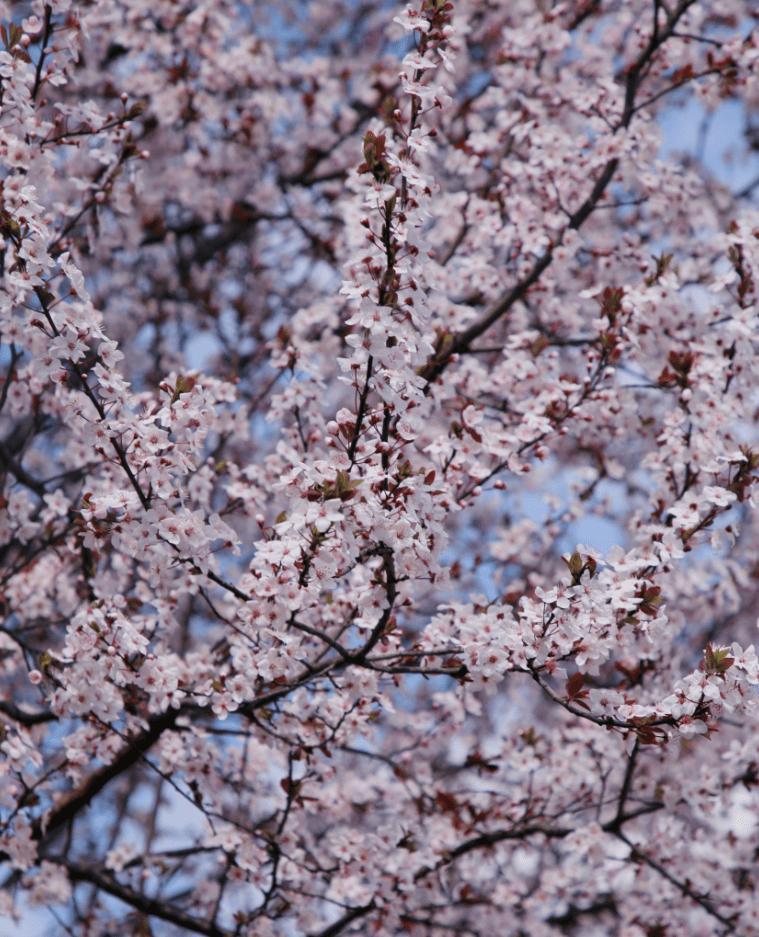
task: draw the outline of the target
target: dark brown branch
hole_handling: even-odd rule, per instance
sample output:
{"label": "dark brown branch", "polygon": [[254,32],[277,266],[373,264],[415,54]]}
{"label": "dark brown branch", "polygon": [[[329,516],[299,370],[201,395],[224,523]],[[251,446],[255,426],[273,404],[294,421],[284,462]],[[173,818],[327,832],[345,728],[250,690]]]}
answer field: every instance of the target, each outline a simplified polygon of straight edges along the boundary
{"label": "dark brown branch", "polygon": [[28,473],[11,455],[4,444],[0,441],[0,469],[10,472],[18,482],[31,490],[41,498],[46,493],[45,484]]}
{"label": "dark brown branch", "polygon": [[0,711],[15,721],[27,727],[29,727],[47,722],[54,721],[58,718],[55,714],[49,711],[45,711],[36,713],[29,713],[25,712],[10,702],[4,701],[0,701]]}
{"label": "dark brown branch", "polygon": [[714,909],[710,900],[698,894],[686,883],[680,882],[666,870],[663,866],[640,851],[636,845],[620,832],[614,834],[629,846],[632,851],[632,855],[653,869],[683,894],[698,904],[710,915],[726,926],[728,934],[736,930],[734,921],[725,917]]}
{"label": "dark brown branch", "polygon": [[6,402],[9,389],[11,385],[11,379],[18,362],[23,355],[23,352],[19,352],[16,348],[15,344],[10,344],[11,355],[11,359],[8,365],[7,375],[2,384],[2,388],[0,391],[0,412],[2,412]]}
{"label": "dark brown branch", "polygon": [[[534,825],[486,833],[465,842],[448,853],[439,864],[447,864],[459,857],[477,849],[488,848],[500,842],[511,840],[520,840],[536,834],[541,834],[548,838],[564,838],[571,833],[572,829],[556,828],[551,828],[539,823]],[[426,869],[417,873],[418,878],[432,870]]]}
{"label": "dark brown branch", "polygon": [[383,635],[393,612],[393,607],[397,594],[397,582],[393,557],[393,549],[381,542],[376,549],[377,553],[383,557],[383,567],[385,574],[385,589],[388,605],[377,623],[374,627],[370,636],[365,645],[356,653],[351,656],[350,662],[361,665]]}
{"label": "dark brown branch", "polygon": [[[129,464],[125,450],[114,436],[109,439],[121,466],[128,478],[144,509],[148,510],[150,506],[149,501],[142,490]],[[78,378],[83,392],[95,407],[101,420],[106,420],[106,413],[100,401],[88,385],[84,374],[78,363],[71,361],[69,365]],[[42,287],[35,286],[34,290],[43,312],[54,335],[59,337],[60,331],[56,326],[51,314],[48,300]]]}
{"label": "dark brown branch", "polygon": [[373,368],[373,357],[370,355],[367,360],[365,384],[360,396],[359,406],[350,447],[348,453],[348,457],[352,466],[354,463],[356,450],[359,440],[363,421]]}
{"label": "dark brown branch", "polygon": [[[485,332],[508,312],[516,302],[522,298],[550,264],[553,257],[553,250],[562,242],[562,231],[527,273],[512,287],[501,296],[482,318],[462,333],[454,337],[453,342],[446,347],[444,356],[430,362],[422,373],[428,383],[434,382],[450,363],[452,355],[467,353],[472,342]],[[654,31],[647,45],[633,65],[626,70],[625,105],[615,131],[627,128],[636,112],[635,101],[643,70],[659,47],[672,35],[678,21],[695,0],[681,0],[663,29]],[[571,216],[566,230],[577,230],[594,211],[618,167],[619,159],[613,158],[607,162],[584,203]]]}
{"label": "dark brown branch", "polygon": [[44,27],[40,45],[40,55],[37,63],[35,75],[35,81],[30,96],[32,101],[35,99],[41,85],[41,78],[43,65],[46,57],[46,49],[52,33],[52,26],[51,22],[52,16],[52,9],[50,5],[46,3],[45,8],[45,14]]}
{"label": "dark brown branch", "polygon": [[633,748],[629,756],[622,787],[619,794],[617,814],[611,824],[607,824],[608,830],[610,832],[616,833],[621,826],[624,818],[624,807],[629,794],[635,769],[639,747],[639,740],[636,736]]}
{"label": "dark brown branch", "polygon": [[165,714],[153,718],[150,722],[148,730],[135,737],[117,756],[113,762],[91,775],[80,785],[58,802],[49,815],[43,831],[42,825],[38,820],[35,824],[35,837],[45,842],[49,841],[58,830],[73,820],[82,809],[90,804],[94,797],[112,780],[137,762],[160,737],[163,732],[173,727],[179,714],[178,710],[171,710]]}
{"label": "dark brown branch", "polygon": [[156,917],[179,926],[192,932],[212,937],[232,937],[232,932],[219,927],[213,923],[196,918],[174,907],[167,901],[162,901],[145,896],[126,886],[122,885],[110,874],[59,858],[53,860],[65,867],[72,882],[88,882],[126,903],[146,915]]}
{"label": "dark brown branch", "polygon": [[317,934],[309,935],[309,937],[336,937],[345,928],[354,921],[373,911],[376,907],[373,901],[367,905],[362,907],[352,908],[336,922]]}

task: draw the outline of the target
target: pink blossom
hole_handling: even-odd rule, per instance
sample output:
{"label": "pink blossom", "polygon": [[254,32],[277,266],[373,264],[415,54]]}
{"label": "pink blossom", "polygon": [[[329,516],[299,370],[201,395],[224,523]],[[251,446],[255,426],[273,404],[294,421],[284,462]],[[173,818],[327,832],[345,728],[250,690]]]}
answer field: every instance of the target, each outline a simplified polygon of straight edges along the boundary
{"label": "pink blossom", "polygon": [[34,0],[5,30],[0,52],[3,282],[0,292],[0,847],[14,890],[0,906],[29,931],[28,909],[45,903],[73,937],[168,928],[267,937],[284,934],[523,933],[756,933],[759,916],[750,818],[757,785],[759,434],[757,429],[759,233],[755,183],[729,187],[684,136],[672,150],[671,113],[736,117],[724,140],[738,167],[750,153],[759,94],[752,5],[740,0],[694,3],[530,3],[296,4],[282,35],[251,5],[223,0],[153,4]]}

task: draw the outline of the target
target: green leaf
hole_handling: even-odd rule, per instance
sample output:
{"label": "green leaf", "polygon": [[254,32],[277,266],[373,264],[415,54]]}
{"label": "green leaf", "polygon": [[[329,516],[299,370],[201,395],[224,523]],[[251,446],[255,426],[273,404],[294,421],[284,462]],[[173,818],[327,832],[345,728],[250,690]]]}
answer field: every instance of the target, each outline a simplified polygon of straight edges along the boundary
{"label": "green leaf", "polygon": [[174,404],[179,398],[180,394],[191,391],[197,381],[192,377],[186,377],[180,374],[177,378],[176,385],[171,400],[171,404]]}
{"label": "green leaf", "polygon": [[719,673],[725,673],[734,664],[734,658],[730,656],[731,652],[730,648],[722,648],[714,649],[711,645],[707,645],[705,652],[705,661],[708,669],[717,671]]}
{"label": "green leaf", "polygon": [[404,479],[408,477],[412,474],[412,469],[409,460],[405,460],[398,468],[397,472],[400,479]]}

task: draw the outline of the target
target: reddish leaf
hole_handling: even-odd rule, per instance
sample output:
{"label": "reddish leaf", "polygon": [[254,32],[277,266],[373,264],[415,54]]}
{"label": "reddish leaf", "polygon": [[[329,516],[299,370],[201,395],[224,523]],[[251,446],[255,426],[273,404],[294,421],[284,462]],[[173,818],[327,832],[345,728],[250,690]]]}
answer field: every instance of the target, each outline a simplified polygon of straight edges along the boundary
{"label": "reddish leaf", "polygon": [[444,812],[455,812],[458,808],[458,804],[454,796],[445,791],[439,791],[435,796],[435,801],[439,808]]}
{"label": "reddish leaf", "polygon": [[575,697],[575,696],[582,691],[585,682],[583,674],[579,673],[575,673],[567,682],[566,687],[569,698]]}

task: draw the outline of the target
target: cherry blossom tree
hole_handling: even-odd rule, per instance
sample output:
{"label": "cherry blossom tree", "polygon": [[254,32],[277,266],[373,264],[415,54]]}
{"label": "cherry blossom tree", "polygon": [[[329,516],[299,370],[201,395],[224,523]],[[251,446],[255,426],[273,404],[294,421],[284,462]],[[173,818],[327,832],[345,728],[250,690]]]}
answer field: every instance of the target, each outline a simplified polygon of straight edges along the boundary
{"label": "cherry blossom tree", "polygon": [[[659,115],[689,105],[708,121],[728,103],[742,106],[741,146],[757,145],[759,7],[747,0],[415,0],[407,8],[380,1],[36,0],[0,3],[0,117],[2,280],[0,295],[0,752],[0,914],[73,937],[194,933],[215,937],[336,937],[340,934],[487,937],[753,935],[759,932],[757,662],[759,445],[757,430],[759,226],[752,185],[730,193],[695,152],[664,160]],[[575,542],[591,519],[616,533],[605,551]]]}

